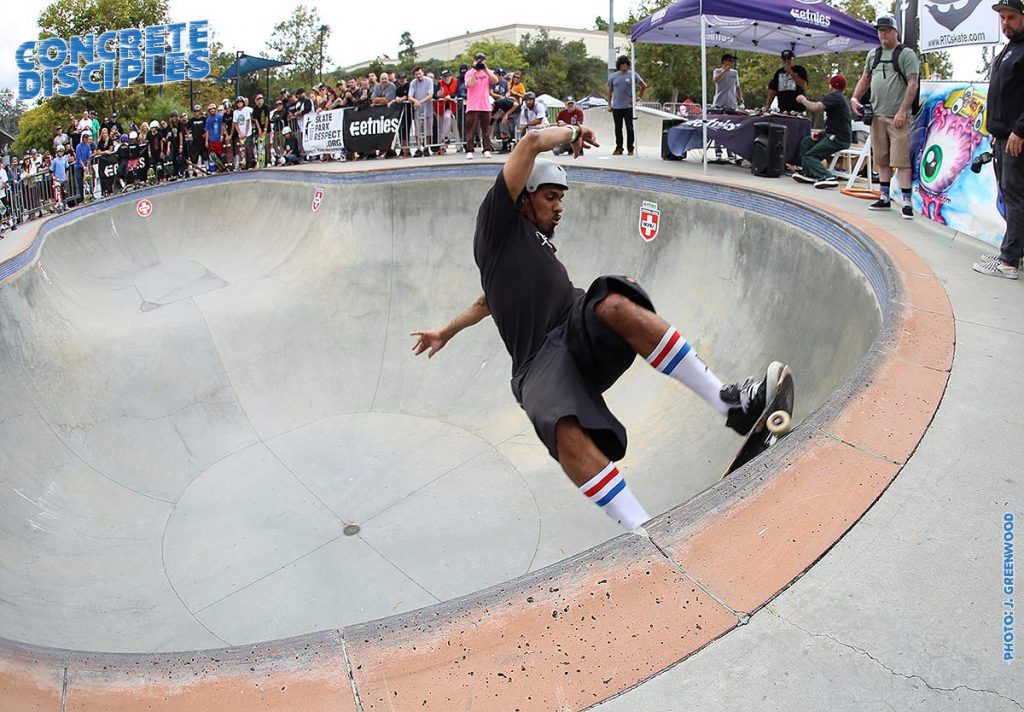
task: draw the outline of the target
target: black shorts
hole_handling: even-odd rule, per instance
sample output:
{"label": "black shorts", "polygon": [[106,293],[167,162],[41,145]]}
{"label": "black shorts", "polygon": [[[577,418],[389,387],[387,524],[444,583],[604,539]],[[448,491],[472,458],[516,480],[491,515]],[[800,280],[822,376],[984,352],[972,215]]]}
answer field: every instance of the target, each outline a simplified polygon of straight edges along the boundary
{"label": "black shorts", "polygon": [[526,371],[513,379],[513,391],[552,458],[558,460],[555,434],[557,423],[564,417],[575,417],[597,446],[609,459],[617,461],[624,456],[627,444],[626,429],[608,409],[602,395],[631,366],[636,354],[623,338],[597,317],[594,307],[610,293],[617,293],[652,311],[654,307],[645,291],[629,278],[620,276],[602,276],[595,280],[586,293],[575,301],[565,322],[549,332]]}

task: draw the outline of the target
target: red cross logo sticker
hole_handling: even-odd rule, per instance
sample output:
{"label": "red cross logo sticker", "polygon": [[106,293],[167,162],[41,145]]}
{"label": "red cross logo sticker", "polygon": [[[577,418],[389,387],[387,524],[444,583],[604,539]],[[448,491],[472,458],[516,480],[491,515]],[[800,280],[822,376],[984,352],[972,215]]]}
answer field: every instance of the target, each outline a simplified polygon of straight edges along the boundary
{"label": "red cross logo sticker", "polygon": [[139,216],[146,219],[152,212],[153,208],[152,202],[147,199],[140,199],[136,206],[136,211]]}
{"label": "red cross logo sticker", "polygon": [[640,235],[645,242],[652,242],[657,236],[659,231],[660,221],[660,212],[656,203],[643,201],[639,217],[639,231]]}
{"label": "red cross logo sticker", "polygon": [[314,193],[311,205],[311,209],[313,213],[318,211],[322,203],[324,193],[324,189],[321,187],[317,187]]}

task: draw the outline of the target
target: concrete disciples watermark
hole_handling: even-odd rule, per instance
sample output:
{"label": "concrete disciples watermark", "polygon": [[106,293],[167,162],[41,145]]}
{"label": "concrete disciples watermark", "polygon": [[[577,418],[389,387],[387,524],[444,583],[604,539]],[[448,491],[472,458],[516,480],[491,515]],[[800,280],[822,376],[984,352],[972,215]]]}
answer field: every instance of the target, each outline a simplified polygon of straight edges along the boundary
{"label": "concrete disciples watermark", "polygon": [[1013,513],[1006,513],[1003,517],[1003,532],[1002,536],[1003,548],[1003,563],[1002,592],[1005,597],[1003,602],[1002,653],[1003,661],[1013,661],[1015,657],[1015,580],[1014,557],[1014,533],[1015,519]]}

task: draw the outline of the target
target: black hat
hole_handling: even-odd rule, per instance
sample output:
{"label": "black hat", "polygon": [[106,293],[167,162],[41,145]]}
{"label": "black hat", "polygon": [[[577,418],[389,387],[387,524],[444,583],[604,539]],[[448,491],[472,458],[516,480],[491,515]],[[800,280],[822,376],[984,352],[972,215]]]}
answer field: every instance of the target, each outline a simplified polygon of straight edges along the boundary
{"label": "black hat", "polygon": [[1024,3],[1020,0],[1001,0],[992,6],[992,9],[997,11],[1001,9],[1009,9],[1024,14]]}
{"label": "black hat", "polygon": [[464,72],[468,71],[469,66],[465,64],[461,64],[459,68],[459,72]]}
{"label": "black hat", "polygon": [[536,95],[534,92],[530,91],[531,92],[527,92],[524,96],[524,99],[536,99]]}
{"label": "black hat", "polygon": [[290,91],[286,88],[282,88],[279,93],[282,94],[288,94],[289,92]]}
{"label": "black hat", "polygon": [[305,94],[305,89],[303,88],[298,88],[295,93],[298,95],[299,94]]}
{"label": "black hat", "polygon": [[474,59],[479,61],[480,60],[486,59],[486,55],[482,52],[478,52],[474,54]]}
{"label": "black hat", "polygon": [[795,57],[795,53],[791,50],[787,49],[781,52],[781,58],[785,60],[786,59],[790,59]]}
{"label": "black hat", "polygon": [[397,75],[398,78],[407,78],[407,73],[404,71],[399,71]]}
{"label": "black hat", "polygon": [[735,62],[737,58],[733,55],[727,53],[722,55],[721,60],[722,61],[731,61]]}
{"label": "black hat", "polygon": [[451,76],[451,72],[449,69],[445,68],[440,72],[440,76],[445,77],[449,77]]}

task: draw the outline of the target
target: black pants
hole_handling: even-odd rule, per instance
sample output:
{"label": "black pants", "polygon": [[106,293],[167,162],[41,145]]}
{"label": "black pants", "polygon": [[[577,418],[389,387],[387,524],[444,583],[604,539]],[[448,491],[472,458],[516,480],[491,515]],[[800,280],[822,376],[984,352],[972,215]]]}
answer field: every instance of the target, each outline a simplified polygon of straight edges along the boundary
{"label": "black pants", "polygon": [[621,151],[623,147],[623,132],[622,134],[623,123],[625,123],[626,130],[627,150],[633,153],[635,146],[635,141],[633,121],[633,109],[632,107],[624,109],[612,109],[615,131],[616,150]]}
{"label": "black pants", "polygon": [[1024,254],[1024,154],[1014,157],[1006,149],[1006,138],[993,138],[993,158],[994,168],[1005,211],[1006,229],[1000,251],[1001,260],[1016,267]]}

